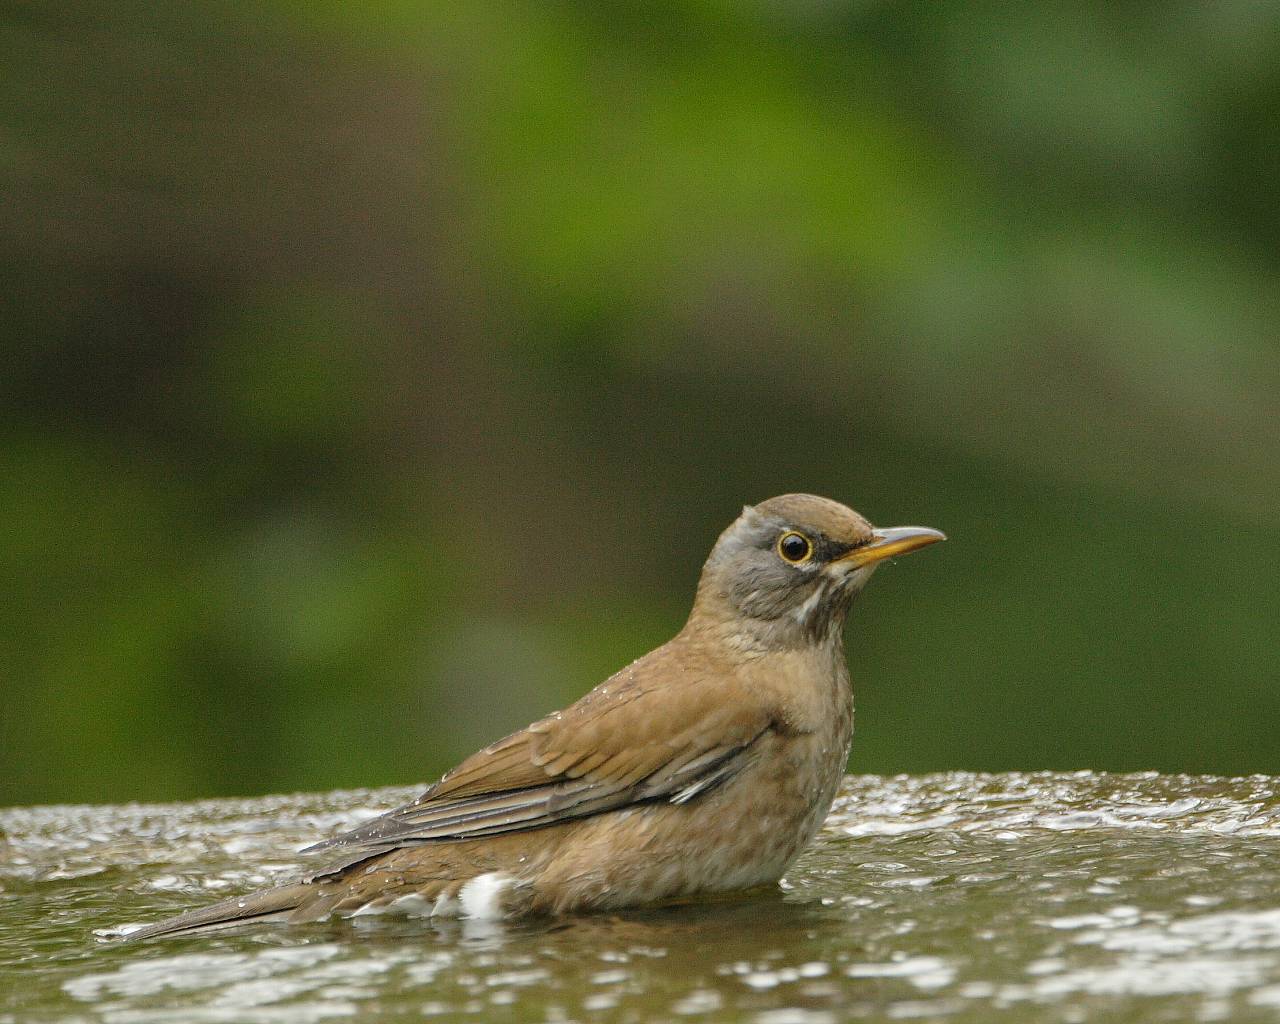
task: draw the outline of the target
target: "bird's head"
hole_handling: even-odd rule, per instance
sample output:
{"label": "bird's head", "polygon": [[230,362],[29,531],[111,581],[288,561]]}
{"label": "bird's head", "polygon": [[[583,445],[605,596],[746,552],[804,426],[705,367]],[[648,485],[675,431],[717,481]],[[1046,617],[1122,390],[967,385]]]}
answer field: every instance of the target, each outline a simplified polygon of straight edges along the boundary
{"label": "bird's head", "polygon": [[704,567],[694,613],[736,619],[768,645],[788,646],[838,635],[850,602],[882,561],[944,539],[942,532],[924,527],[875,528],[859,514],[836,501],[808,494],[787,494],[744,508],[742,514],[721,534]]}

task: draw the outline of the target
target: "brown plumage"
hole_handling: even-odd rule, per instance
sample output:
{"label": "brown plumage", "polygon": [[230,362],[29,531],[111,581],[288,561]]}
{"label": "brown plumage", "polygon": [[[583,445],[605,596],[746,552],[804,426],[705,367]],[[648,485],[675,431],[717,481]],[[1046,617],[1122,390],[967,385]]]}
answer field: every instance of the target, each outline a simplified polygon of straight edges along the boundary
{"label": "brown plumage", "polygon": [[785,495],[749,508],[721,535],[705,564],[690,619],[677,636],[605,681],[575,703],[470,756],[411,803],[311,849],[341,856],[338,864],[291,885],[232,899],[133,931],[132,939],[261,920],[301,921],[391,909],[410,913],[509,916],[609,909],[775,883],[822,823],[842,777],[852,732],[852,699],[841,639],[845,612],[880,560],[943,539],[939,532],[915,527],[877,530],[844,505],[811,495]]}

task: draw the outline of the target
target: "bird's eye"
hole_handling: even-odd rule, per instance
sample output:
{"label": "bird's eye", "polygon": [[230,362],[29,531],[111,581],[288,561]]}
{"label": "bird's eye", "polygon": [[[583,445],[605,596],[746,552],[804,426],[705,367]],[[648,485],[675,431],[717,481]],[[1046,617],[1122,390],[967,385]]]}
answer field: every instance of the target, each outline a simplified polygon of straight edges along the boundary
{"label": "bird's eye", "polygon": [[791,563],[799,563],[805,561],[812,555],[813,547],[811,541],[803,534],[796,532],[787,532],[778,540],[777,549],[780,557]]}

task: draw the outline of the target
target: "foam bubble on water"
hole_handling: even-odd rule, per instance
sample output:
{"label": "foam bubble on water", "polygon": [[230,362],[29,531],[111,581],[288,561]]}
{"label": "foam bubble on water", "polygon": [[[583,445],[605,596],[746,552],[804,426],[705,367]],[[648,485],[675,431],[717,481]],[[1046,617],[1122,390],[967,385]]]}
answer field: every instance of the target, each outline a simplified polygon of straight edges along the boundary
{"label": "foam bubble on water", "polygon": [[1280,950],[1280,907],[1261,910],[1246,910],[1194,916],[1158,926],[1132,928],[1099,937],[1098,944],[1107,950],[1157,953],[1180,953],[1192,951],[1217,952],[1241,952],[1257,950]]}
{"label": "foam bubble on water", "polygon": [[339,945],[316,945],[266,950],[255,955],[232,953],[195,953],[131,961],[112,971],[91,973],[64,981],[62,988],[70,997],[83,1001],[95,1001],[105,994],[128,996],[154,995],[167,990],[180,991],[216,990],[249,978],[274,976],[285,970],[314,965],[340,955]]}
{"label": "foam bubble on water", "polygon": [[761,1011],[751,1018],[754,1024],[836,1024],[839,1018],[833,1012],[797,1007],[789,1007],[773,1010]]}
{"label": "foam bubble on water", "polygon": [[671,1005],[671,1012],[678,1015],[697,1015],[711,1013],[721,1009],[723,1005],[723,999],[717,991],[709,989],[698,989],[678,1000]]}
{"label": "foam bubble on water", "polygon": [[841,831],[850,836],[893,835],[900,835],[915,831],[939,829],[955,823],[960,819],[955,814],[940,814],[921,818],[910,819],[896,818],[866,818],[841,826]]}
{"label": "foam bubble on water", "polygon": [[1164,996],[1194,994],[1225,995],[1259,983],[1266,975],[1266,963],[1256,958],[1204,957],[1162,961],[1145,958],[1128,958],[1108,966],[1072,970],[1040,978],[1030,985],[1001,987],[997,1001],[1008,1002],[1027,1000],[1039,1002],[1058,1002],[1068,996],[1081,993],[1096,996]]}
{"label": "foam bubble on water", "polygon": [[885,963],[865,963],[853,964],[845,968],[845,975],[852,978],[901,978],[922,989],[932,989],[946,986],[954,980],[956,972],[944,959],[933,956],[900,957]]}

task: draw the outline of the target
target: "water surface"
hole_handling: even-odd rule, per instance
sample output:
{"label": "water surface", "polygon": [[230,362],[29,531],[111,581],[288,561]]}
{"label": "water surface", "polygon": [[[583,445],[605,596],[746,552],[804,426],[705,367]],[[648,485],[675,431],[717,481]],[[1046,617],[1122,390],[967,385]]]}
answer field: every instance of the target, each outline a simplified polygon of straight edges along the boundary
{"label": "water surface", "polygon": [[261,926],[125,946],[112,940],[118,929],[287,878],[308,867],[296,850],[415,795],[421,787],[163,805],[21,808],[0,812],[0,1022],[266,1022],[290,1024],[336,1020],[749,1021],[758,1024],[824,1024],[839,1021],[1236,1021],[1280,1019],[1280,803],[1276,780],[1084,773],[849,777],[823,831],[777,893],[560,922],[517,925],[377,917],[299,926]]}

